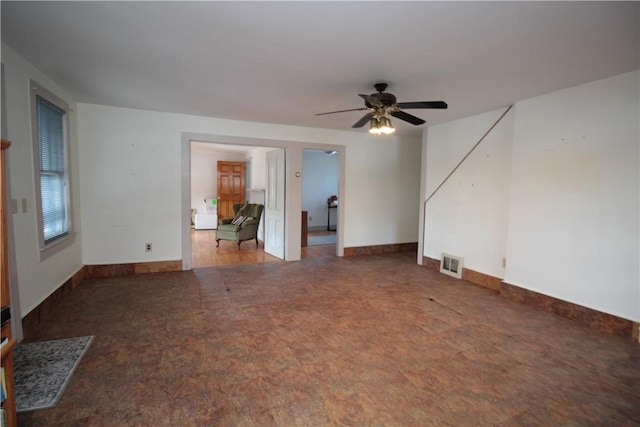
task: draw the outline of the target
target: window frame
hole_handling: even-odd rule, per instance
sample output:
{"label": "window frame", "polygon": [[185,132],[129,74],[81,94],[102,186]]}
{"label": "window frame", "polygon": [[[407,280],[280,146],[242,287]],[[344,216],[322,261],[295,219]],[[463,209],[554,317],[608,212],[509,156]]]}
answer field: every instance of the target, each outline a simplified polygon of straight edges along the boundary
{"label": "window frame", "polygon": [[[31,79],[29,83],[30,91],[32,140],[34,167],[33,171],[35,192],[35,202],[38,242],[41,261],[55,254],[74,243],[75,239],[75,233],[73,217],[72,190],[69,155],[69,115],[70,109],[68,103]],[[62,120],[63,136],[63,156],[64,166],[63,179],[65,187],[65,198],[64,203],[66,211],[66,233],[46,241],[44,235],[43,205],[41,184],[40,155],[40,145],[39,140],[37,100],[38,96],[64,112]]]}

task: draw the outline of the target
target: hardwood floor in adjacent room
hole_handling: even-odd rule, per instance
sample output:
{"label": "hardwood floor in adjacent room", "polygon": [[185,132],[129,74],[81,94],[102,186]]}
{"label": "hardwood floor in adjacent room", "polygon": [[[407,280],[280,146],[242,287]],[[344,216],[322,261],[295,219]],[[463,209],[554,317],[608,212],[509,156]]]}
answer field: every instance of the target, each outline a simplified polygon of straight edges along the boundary
{"label": "hardwood floor in adjacent room", "polygon": [[[197,230],[191,229],[192,255],[192,268],[201,268],[228,265],[262,263],[273,262],[283,262],[283,261],[265,252],[263,242],[260,241],[257,247],[254,240],[242,242],[239,250],[235,242],[227,241],[221,241],[219,247],[216,247],[215,234],[215,230]],[[301,259],[312,258],[334,257],[336,253],[335,244],[329,245],[309,246],[301,248]],[[308,235],[324,235],[335,234],[335,232],[325,231],[311,231]]]}

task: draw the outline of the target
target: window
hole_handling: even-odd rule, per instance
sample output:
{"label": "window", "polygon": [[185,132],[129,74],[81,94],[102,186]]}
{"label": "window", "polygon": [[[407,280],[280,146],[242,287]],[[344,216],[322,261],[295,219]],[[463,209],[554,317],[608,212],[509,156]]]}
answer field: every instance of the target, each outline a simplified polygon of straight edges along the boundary
{"label": "window", "polygon": [[72,230],[68,158],[67,123],[67,115],[68,107],[66,103],[36,83],[31,80],[32,96],[32,118],[35,165],[36,200],[39,231],[39,245],[46,257],[52,248],[72,237]]}

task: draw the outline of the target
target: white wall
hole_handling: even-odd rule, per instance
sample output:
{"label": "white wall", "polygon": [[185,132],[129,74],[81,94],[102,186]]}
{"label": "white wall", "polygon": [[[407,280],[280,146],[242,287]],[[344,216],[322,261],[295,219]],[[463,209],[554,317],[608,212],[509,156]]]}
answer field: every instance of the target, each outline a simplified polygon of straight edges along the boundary
{"label": "white wall", "polygon": [[[563,300],[636,321],[640,320],[640,202],[640,138],[639,75],[636,71],[518,102],[513,110],[455,174],[427,206],[424,255],[436,258],[444,251],[465,257],[465,267],[501,278],[506,282]],[[426,197],[444,174],[451,170],[467,149],[462,140],[474,141],[500,112],[496,111],[429,128],[424,143],[426,152],[424,192]],[[499,267],[506,252],[506,270]]]}
{"label": "white wall", "polygon": [[34,209],[36,205],[35,181],[30,115],[30,94],[29,79],[32,79],[68,103],[72,111],[69,115],[70,161],[72,208],[76,232],[81,229],[80,200],[79,186],[80,186],[77,150],[78,141],[76,129],[77,123],[76,104],[70,95],[17,54],[2,42],[2,61],[5,73],[6,127],[2,133],[13,143],[8,151],[9,189],[10,197],[19,201],[24,197],[27,202],[27,213],[12,214],[8,222],[12,225],[13,239],[9,244],[11,253],[15,256],[15,268],[12,272],[12,283],[19,287],[19,307],[23,316],[27,314],[82,267],[81,247],[82,243],[81,234],[76,235],[74,244],[53,256],[40,261],[36,214]]}
{"label": "white wall", "polygon": [[[83,222],[83,259],[86,264],[100,264],[181,259],[188,240],[181,231],[184,214],[181,207],[182,153],[182,138],[185,133],[196,135],[198,141],[208,141],[206,134],[215,142],[226,143],[225,135],[230,139],[241,139],[251,146],[267,146],[267,142],[287,149],[288,226],[287,247],[291,252],[288,259],[299,259],[301,195],[300,179],[294,175],[302,170],[302,152],[303,148],[343,150],[347,170],[342,199],[344,246],[359,246],[417,241],[419,175],[420,171],[419,140],[411,138],[372,136],[365,132],[351,132],[254,123],[84,104],[78,104],[82,190],[81,194]],[[153,242],[154,252],[144,252],[144,242]],[[380,201],[380,194],[386,194],[385,202]]]}
{"label": "white wall", "polygon": [[345,226],[345,247],[351,247],[416,242],[418,238],[418,221],[420,201],[420,139],[413,139],[401,144],[387,138],[379,138],[373,143],[350,146],[347,155],[347,169],[345,179],[347,183],[347,197],[340,199],[339,215],[346,211],[347,219]]}
{"label": "white wall", "polygon": [[514,130],[512,190],[510,207],[506,281],[528,289],[632,320],[640,321],[639,178],[640,139],[639,72],[633,72],[560,91],[518,103]]}
{"label": "white wall", "polygon": [[[304,150],[303,155],[303,181],[302,210],[307,211],[309,219],[308,224],[308,229],[327,229],[327,213],[328,209],[327,200],[330,196],[338,194],[339,186],[339,153],[329,156],[322,150]],[[335,229],[336,211],[332,209],[331,218],[331,227]]]}
{"label": "white wall", "polygon": [[[439,260],[443,252],[464,257],[464,266],[496,277],[503,277],[502,259],[506,256],[506,244],[509,191],[509,179],[511,171],[511,146],[513,135],[513,113],[511,110],[486,137],[445,184],[433,196],[426,205],[425,255]],[[426,182],[423,199],[429,197],[463,158],[506,110],[502,109],[472,117],[430,127],[425,141],[426,157]]]}
{"label": "white wall", "polygon": [[244,154],[239,153],[216,151],[199,147],[192,146],[191,155],[191,208],[197,210],[197,213],[206,213],[205,208],[204,199],[217,198],[217,161],[232,161],[243,162],[246,160]]}
{"label": "white wall", "polygon": [[[263,147],[256,147],[250,151],[247,157],[250,159],[251,189],[258,190],[264,190],[266,186],[266,153],[272,149]],[[259,202],[264,204],[264,196],[262,196],[262,201]]]}

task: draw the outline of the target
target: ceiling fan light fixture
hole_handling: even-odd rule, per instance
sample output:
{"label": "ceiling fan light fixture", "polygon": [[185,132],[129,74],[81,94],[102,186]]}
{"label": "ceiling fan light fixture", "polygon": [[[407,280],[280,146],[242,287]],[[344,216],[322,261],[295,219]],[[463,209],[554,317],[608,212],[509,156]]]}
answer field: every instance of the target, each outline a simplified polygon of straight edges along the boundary
{"label": "ceiling fan light fixture", "polygon": [[372,118],[370,121],[370,126],[369,133],[377,135],[379,135],[382,133],[380,128],[381,124],[380,122],[381,121],[376,118]]}
{"label": "ceiling fan light fixture", "polygon": [[390,134],[396,131],[392,124],[390,119],[386,117],[382,117],[380,120],[379,132],[382,134]]}

